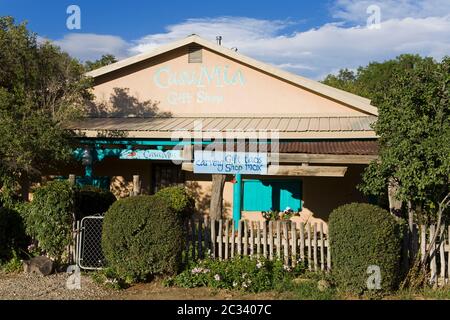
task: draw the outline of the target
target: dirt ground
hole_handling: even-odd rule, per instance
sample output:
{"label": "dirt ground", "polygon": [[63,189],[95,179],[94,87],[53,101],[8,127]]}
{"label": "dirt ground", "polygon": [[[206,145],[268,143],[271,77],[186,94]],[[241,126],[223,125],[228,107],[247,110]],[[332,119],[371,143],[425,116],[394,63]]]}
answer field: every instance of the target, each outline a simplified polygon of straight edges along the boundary
{"label": "dirt ground", "polygon": [[116,290],[107,288],[97,284],[87,275],[83,275],[81,279],[81,289],[67,289],[66,284],[69,275],[65,273],[54,274],[46,277],[22,273],[10,274],[0,273],[0,300],[211,300],[254,300],[265,299],[270,300],[283,298],[277,293],[246,294],[238,292],[223,290],[215,290],[207,288],[196,288],[192,289],[178,288],[170,288],[164,287],[160,281],[149,283],[136,285],[124,290]]}

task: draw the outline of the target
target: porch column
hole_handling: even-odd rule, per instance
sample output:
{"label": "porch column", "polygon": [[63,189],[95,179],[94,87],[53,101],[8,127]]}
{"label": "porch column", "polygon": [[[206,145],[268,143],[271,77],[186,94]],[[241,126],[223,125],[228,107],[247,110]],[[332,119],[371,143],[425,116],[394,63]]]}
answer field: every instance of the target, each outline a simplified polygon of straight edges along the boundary
{"label": "porch column", "polygon": [[235,229],[237,229],[239,224],[239,220],[241,219],[241,209],[242,189],[242,178],[241,174],[236,174],[235,177],[235,182],[233,186],[233,215],[234,225]]}

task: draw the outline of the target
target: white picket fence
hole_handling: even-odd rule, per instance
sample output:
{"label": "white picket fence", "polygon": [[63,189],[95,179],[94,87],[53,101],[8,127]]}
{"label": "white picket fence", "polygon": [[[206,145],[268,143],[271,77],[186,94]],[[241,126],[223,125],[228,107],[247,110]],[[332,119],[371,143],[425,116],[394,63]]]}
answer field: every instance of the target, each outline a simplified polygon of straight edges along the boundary
{"label": "white picket fence", "polygon": [[[427,263],[427,266],[429,274],[430,283],[442,286],[448,284],[450,280],[450,226],[441,226],[440,230],[437,234],[434,242],[431,242],[437,232],[436,225],[433,224],[429,226],[423,225],[415,226],[413,234],[414,238],[414,246],[416,251],[420,254],[420,258]],[[428,246],[432,246],[428,256],[426,256],[426,250]]]}
{"label": "white picket fence", "polygon": [[305,262],[310,270],[319,271],[327,271],[331,269],[331,254],[323,223],[298,223],[287,221],[260,221],[254,222],[243,220],[239,221],[237,230],[234,226],[234,220],[211,220],[206,216],[199,219],[191,219],[186,223],[187,235],[185,253],[185,260],[203,258],[209,254],[214,258],[223,259],[228,259],[239,256],[264,257],[271,260],[276,259],[282,259],[285,265],[293,267],[300,261]]}

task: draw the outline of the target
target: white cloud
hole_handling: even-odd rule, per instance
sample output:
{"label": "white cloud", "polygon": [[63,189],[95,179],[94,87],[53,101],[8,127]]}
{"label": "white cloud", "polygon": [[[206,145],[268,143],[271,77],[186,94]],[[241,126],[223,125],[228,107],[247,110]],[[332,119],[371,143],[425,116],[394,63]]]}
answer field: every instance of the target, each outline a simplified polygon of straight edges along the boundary
{"label": "white cloud", "polygon": [[291,34],[282,33],[290,22],[224,17],[213,19],[191,19],[179,24],[168,27],[165,33],[148,35],[137,41],[129,50],[134,54],[146,51],[164,43],[173,41],[194,33],[214,42],[216,35],[223,35],[223,45],[229,47],[237,47],[241,53],[269,63],[292,72],[316,79],[321,79],[326,75],[342,68],[354,69],[361,65],[365,65],[371,61],[380,61],[392,58],[403,53],[416,53],[437,58],[450,54],[450,15],[442,17],[411,18],[391,19],[382,21],[380,29],[370,29],[364,26],[347,27],[341,23],[330,23],[317,28]]}
{"label": "white cloud", "polygon": [[114,54],[118,59],[124,58],[128,55],[127,50],[129,44],[124,40],[118,36],[83,33],[71,33],[66,35],[61,39],[54,41],[54,43],[73,56],[83,61],[88,60],[96,60],[105,54]]}
{"label": "white cloud", "polygon": [[368,0],[336,0],[330,9],[332,17],[344,20],[344,21],[360,23],[365,23],[368,17],[367,8],[372,5],[376,5],[380,7],[382,21],[386,21],[392,19],[415,18],[438,17],[449,13],[450,7],[450,0]]}
{"label": "white cloud", "polygon": [[[432,0],[420,2],[409,0],[386,0],[382,1],[350,0],[338,0],[334,3],[332,15],[337,21],[313,29],[294,32],[286,32],[296,26],[291,20],[264,20],[245,17],[226,17],[190,19],[180,23],[168,26],[164,32],[147,35],[139,39],[128,42],[117,36],[88,34],[70,34],[57,42],[64,50],[81,59],[98,59],[102,54],[111,53],[120,58],[151,50],[160,45],[180,39],[194,33],[214,42],[217,35],[223,36],[223,45],[230,48],[237,47],[239,52],[254,58],[298,74],[315,79],[321,79],[328,74],[337,72],[341,68],[355,69],[372,61],[381,61],[393,58],[403,53],[415,53],[440,59],[445,55],[450,55],[450,0]],[[365,26],[367,17],[366,8],[373,3],[381,6],[381,29],[370,29]]]}

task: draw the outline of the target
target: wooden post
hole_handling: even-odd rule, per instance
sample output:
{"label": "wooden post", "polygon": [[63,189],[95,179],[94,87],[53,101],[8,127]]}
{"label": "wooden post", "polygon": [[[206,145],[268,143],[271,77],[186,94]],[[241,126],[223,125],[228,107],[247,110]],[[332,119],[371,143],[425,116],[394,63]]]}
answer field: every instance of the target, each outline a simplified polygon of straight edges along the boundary
{"label": "wooden post", "polygon": [[311,225],[309,222],[307,225],[308,245],[308,266],[309,270],[312,270],[312,244]]}
{"label": "wooden post", "polygon": [[269,221],[269,256],[270,260],[273,260],[273,251],[274,247],[273,240],[273,221]]}
{"label": "wooden post", "polygon": [[421,251],[421,262],[424,263],[426,259],[426,227],[425,225],[421,225],[420,232],[421,230],[421,239],[420,243]]}
{"label": "wooden post", "polygon": [[189,259],[189,250],[190,236],[189,223],[189,219],[186,219],[185,224],[185,228],[186,234],[185,232],[186,237],[185,252],[185,263],[188,263]]}
{"label": "wooden post", "polygon": [[267,250],[268,245],[267,230],[267,224],[265,220],[263,223],[262,221],[263,227],[263,252],[264,258],[267,258],[268,256]]}
{"label": "wooden post", "polygon": [[244,220],[244,240],[243,238],[244,244],[244,256],[247,256],[248,254],[248,225],[247,220]]}
{"label": "wooden post", "polygon": [[216,234],[216,221],[215,219],[211,219],[211,254],[212,258],[215,258],[216,256],[216,241],[217,243]]}
{"label": "wooden post", "polygon": [[241,256],[242,254],[242,222],[243,221],[239,220],[238,225],[238,236],[237,240],[238,244],[237,246],[238,252],[238,256]]}
{"label": "wooden post", "polygon": [[441,228],[440,235],[441,235],[439,244],[440,254],[440,277],[442,281],[442,285],[446,284],[445,283],[446,262],[445,257],[445,252],[444,248],[445,244],[445,237],[444,239],[445,231],[445,226],[441,226]]}
{"label": "wooden post", "polygon": [[202,245],[203,226],[203,219],[200,217],[198,220],[198,257],[199,259],[204,258],[203,250]]}
{"label": "wooden post", "polygon": [[281,228],[280,221],[276,221],[276,228],[277,236],[276,240],[277,254],[277,258],[280,259],[281,259]]}
{"label": "wooden post", "polygon": [[141,191],[141,187],[140,176],[138,175],[133,175],[133,196],[135,196],[139,195]]}
{"label": "wooden post", "polygon": [[69,174],[68,182],[72,185],[75,185],[76,181],[76,175],[74,174]]}
{"label": "wooden post", "polygon": [[226,176],[221,174],[212,174],[212,187],[210,205],[210,214],[211,218],[217,220],[222,218],[223,204],[223,193],[225,182]]}
{"label": "wooden post", "polygon": [[223,221],[221,218],[219,221],[218,238],[218,251],[219,259],[222,260],[223,258],[223,225]]}
{"label": "wooden post", "polygon": [[318,245],[317,236],[317,223],[314,223],[314,228],[313,232],[314,232],[313,236],[314,242],[313,250],[314,267],[314,271],[317,271],[318,269],[318,256],[317,243]]}
{"label": "wooden post", "polygon": [[235,245],[236,237],[235,233],[236,233],[234,225],[235,225],[235,223],[232,219],[231,224],[231,243],[230,241],[231,249],[231,258],[234,258],[235,254]]}
{"label": "wooden post", "polygon": [[320,223],[320,258],[321,270],[324,271],[325,269],[325,263],[324,248],[325,246],[323,228],[323,223]]}
{"label": "wooden post", "polygon": [[297,263],[297,235],[296,224],[295,222],[291,222],[291,234],[292,240],[291,238],[292,248],[292,266],[295,267]]}
{"label": "wooden post", "polygon": [[257,253],[258,259],[261,255],[261,233],[262,221],[258,221],[260,222],[257,225]]}
{"label": "wooden post", "polygon": [[191,225],[192,235],[191,233],[192,241],[192,258],[194,262],[196,259],[196,254],[195,237],[196,233],[195,226],[195,221],[193,217],[191,217]]}
{"label": "wooden post", "polygon": [[284,254],[284,261],[285,265],[289,265],[289,239],[288,226],[286,221],[284,222],[283,223],[283,236]]}
{"label": "wooden post", "polygon": [[303,263],[305,259],[305,244],[304,227],[305,227],[303,222],[301,222],[300,225],[300,258]]}
{"label": "wooden post", "polygon": [[331,269],[331,251],[329,239],[326,240],[327,252],[327,271],[330,271]]}
{"label": "wooden post", "polygon": [[250,223],[250,244],[249,242],[250,248],[250,256],[253,257],[254,255],[254,242],[255,244],[254,237],[254,223],[252,220]]}
{"label": "wooden post", "polygon": [[[230,221],[229,220],[225,220],[225,238],[224,242],[225,250],[225,260],[228,260],[229,258],[229,225]],[[233,226],[232,227],[233,229]]]}
{"label": "wooden post", "polygon": [[210,237],[211,237],[210,230],[209,218],[208,216],[204,216],[204,244],[207,255],[208,253],[208,258],[210,258]]}
{"label": "wooden post", "polygon": [[431,244],[431,240],[433,240],[436,230],[435,231],[435,226],[434,224],[430,226],[430,239],[431,249],[430,254],[431,260],[430,265],[431,273],[431,277],[430,282],[434,285],[436,285],[436,273],[437,269],[436,260],[436,243],[434,240]]}

